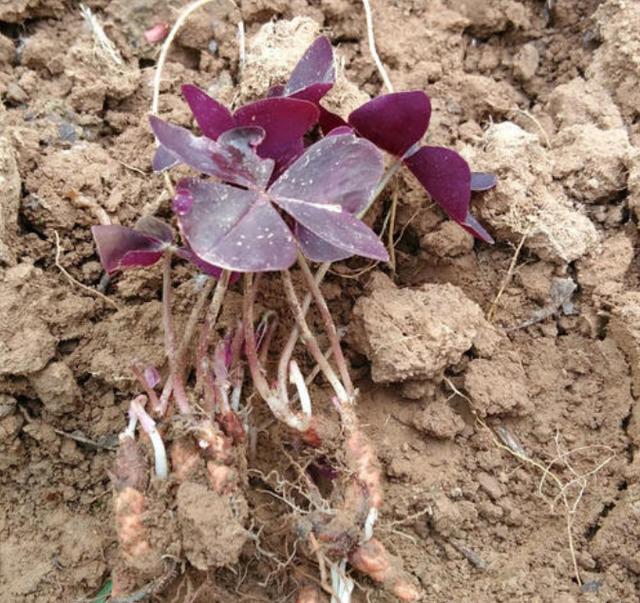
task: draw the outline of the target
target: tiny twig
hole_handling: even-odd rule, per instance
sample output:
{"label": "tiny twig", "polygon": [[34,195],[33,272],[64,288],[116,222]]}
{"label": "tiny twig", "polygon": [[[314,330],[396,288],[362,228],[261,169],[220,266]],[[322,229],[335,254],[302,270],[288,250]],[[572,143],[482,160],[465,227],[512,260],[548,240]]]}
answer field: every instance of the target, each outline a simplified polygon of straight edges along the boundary
{"label": "tiny twig", "polygon": [[492,323],[495,319],[498,304],[503,294],[510,282],[514,273],[517,261],[526,240],[529,234],[529,229],[523,235],[516,249],[512,258],[507,272],[502,281],[500,288],[487,313],[487,320]]}

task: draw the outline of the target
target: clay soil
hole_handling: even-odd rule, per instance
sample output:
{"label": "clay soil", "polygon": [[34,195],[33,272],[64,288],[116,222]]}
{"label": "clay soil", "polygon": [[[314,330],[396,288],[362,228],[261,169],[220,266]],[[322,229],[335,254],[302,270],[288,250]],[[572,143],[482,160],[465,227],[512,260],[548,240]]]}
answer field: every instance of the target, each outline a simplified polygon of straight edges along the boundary
{"label": "clay soil", "polygon": [[[428,142],[458,148],[474,167],[498,174],[498,189],[473,198],[473,211],[497,239],[494,246],[475,241],[443,216],[408,175],[397,176],[375,207],[371,222],[379,231],[395,198],[395,266],[371,266],[357,259],[334,266],[323,287],[339,326],[346,327],[345,348],[361,393],[357,414],[379,450],[387,491],[376,533],[421,585],[427,601],[631,602],[640,600],[640,356],[640,266],[637,255],[640,184],[640,3],[630,0],[374,0],[378,49],[396,89],[425,89],[434,103]],[[158,47],[145,43],[142,32],[159,21],[173,22],[181,3],[149,0],[87,0],[122,59],[120,65],[100,51],[76,4],[60,0],[3,0],[0,11],[0,602],[90,601],[109,578],[119,556],[113,516],[112,472],[118,433],[125,427],[128,401],[138,392],[127,367],[135,357],[163,368],[159,270],[133,271],[114,277],[102,297],[95,293],[103,277],[89,229],[99,221],[131,225],[142,214],[170,217],[168,194],[149,166],[154,144],[146,120]],[[296,518],[271,470],[294,483],[296,460],[308,454],[253,396],[257,438],[241,513],[204,529],[183,529],[180,543],[167,538],[166,553],[178,559],[173,572],[148,595],[162,601],[294,601],[299,585],[319,579],[314,557],[297,552]],[[160,114],[187,126],[190,116],[179,94],[179,84],[194,82],[229,101],[261,92],[238,71],[235,10],[223,2],[201,10],[178,37],[163,77]],[[249,41],[266,24],[301,17],[313,19],[337,46],[347,77],[366,97],[383,91],[367,45],[361,4],[347,0],[247,0],[240,3]],[[150,523],[178,515],[187,526],[201,515],[224,517],[229,510],[187,483],[172,498],[153,486]],[[184,321],[201,285],[187,265],[177,265],[174,281],[178,319]],[[371,582],[356,573],[355,601],[392,600]],[[267,281],[263,303],[281,312],[283,305],[279,283]],[[321,380],[314,390],[316,411],[335,421]],[[239,289],[233,289],[225,309],[222,327],[238,318]],[[275,53],[287,70],[302,50]],[[283,338],[291,317],[281,314]]]}

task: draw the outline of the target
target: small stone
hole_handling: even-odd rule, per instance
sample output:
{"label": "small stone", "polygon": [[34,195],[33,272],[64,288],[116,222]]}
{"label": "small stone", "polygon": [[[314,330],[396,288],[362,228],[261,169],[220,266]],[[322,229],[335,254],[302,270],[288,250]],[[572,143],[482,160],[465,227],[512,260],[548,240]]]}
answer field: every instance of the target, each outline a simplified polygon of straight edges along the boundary
{"label": "small stone", "polygon": [[508,358],[501,358],[492,360],[476,359],[471,362],[465,374],[465,387],[473,403],[474,409],[482,418],[491,415],[521,415],[528,414],[531,410],[531,403],[528,395],[526,375],[522,367],[519,363]]}
{"label": "small stone", "polygon": [[57,416],[74,410],[80,395],[80,391],[70,368],[64,362],[51,362],[44,370],[29,376],[30,383],[47,410]]}
{"label": "small stone", "polygon": [[514,75],[522,81],[527,81],[533,78],[538,68],[540,58],[539,53],[536,47],[533,43],[526,43],[514,57],[513,69]]}
{"label": "small stone", "polygon": [[496,478],[488,473],[484,472],[480,472],[477,476],[477,480],[483,490],[494,500],[501,498],[504,494],[502,486]]}
{"label": "small stone", "polygon": [[452,439],[465,429],[465,424],[461,417],[444,401],[437,401],[429,404],[426,409],[416,415],[413,422],[415,427],[419,430],[432,437],[439,439]]}

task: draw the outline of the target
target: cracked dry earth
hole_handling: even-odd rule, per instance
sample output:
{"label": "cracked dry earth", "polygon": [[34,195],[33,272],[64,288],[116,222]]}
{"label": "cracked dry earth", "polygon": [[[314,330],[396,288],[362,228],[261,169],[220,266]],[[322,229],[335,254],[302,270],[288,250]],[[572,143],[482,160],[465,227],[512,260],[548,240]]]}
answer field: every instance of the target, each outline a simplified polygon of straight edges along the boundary
{"label": "cracked dry earth", "polygon": [[[384,468],[386,496],[378,526],[379,536],[421,585],[429,602],[628,602],[640,600],[640,269],[637,252],[640,205],[640,3],[630,0],[402,0],[373,1],[379,52],[397,89],[425,89],[433,101],[429,142],[457,147],[475,168],[498,174],[498,188],[473,200],[474,212],[497,239],[493,247],[474,241],[426,200],[421,189],[406,175],[397,176],[372,212],[371,223],[380,230],[393,198],[397,198],[395,269],[354,260],[335,266],[323,289],[339,325],[346,327],[345,348],[361,392],[358,414],[377,447]],[[56,265],[56,237],[60,237],[59,263],[79,283],[95,290],[103,276],[88,229],[99,220],[130,225],[142,214],[169,215],[169,200],[149,166],[154,143],[146,123],[157,47],[145,44],[142,32],[156,22],[174,20],[179,3],[154,0],[87,0],[124,60],[119,67],[101,57],[75,3],[62,0],[6,0],[0,4],[0,596],[2,602],[89,601],[107,580],[117,555],[110,476],[118,433],[124,428],[128,401],[136,392],[127,366],[134,357],[163,365],[158,270],[129,272],[112,280],[106,300],[69,281]],[[210,5],[188,22],[169,57],[161,95],[162,116],[188,125],[188,112],[178,93],[180,83],[195,82],[226,101],[261,93],[269,82],[283,76],[320,29],[329,34],[344,62],[347,83],[331,101],[344,110],[382,88],[367,47],[362,7],[347,0],[249,0],[241,2],[248,38],[248,75],[239,80],[234,15],[224,3]],[[301,575],[318,576],[314,560],[292,554],[289,509],[250,479],[245,514],[261,542],[217,541],[220,569],[206,573],[186,564],[155,598],[165,601],[293,601]],[[248,461],[252,470],[290,472],[291,438],[257,405],[259,454]],[[193,274],[182,265],[174,277],[180,321],[197,295]],[[356,574],[354,601],[387,601],[388,596]],[[225,308],[221,328],[238,317],[239,292],[233,291]],[[314,392],[317,408],[334,421],[322,382]],[[281,291],[274,281],[264,304],[280,311]],[[203,550],[203,545],[186,531],[181,551]],[[183,492],[179,512],[191,517],[193,492]]]}

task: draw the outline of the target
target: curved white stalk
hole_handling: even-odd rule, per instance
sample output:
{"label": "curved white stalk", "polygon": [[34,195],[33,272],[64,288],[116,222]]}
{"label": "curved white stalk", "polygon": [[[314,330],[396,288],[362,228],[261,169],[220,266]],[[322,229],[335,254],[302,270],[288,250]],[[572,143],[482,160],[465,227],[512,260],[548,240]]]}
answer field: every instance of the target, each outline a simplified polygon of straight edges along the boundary
{"label": "curved white stalk", "polygon": [[154,451],[155,471],[157,478],[165,481],[168,477],[168,465],[166,451],[162,438],[157,429],[155,422],[148,414],[145,410],[138,397],[131,402],[130,415],[136,416],[139,421],[142,428],[149,437]]}
{"label": "curved white stalk", "polygon": [[289,382],[295,386],[297,390],[302,412],[308,417],[312,417],[312,411],[311,400],[305,380],[296,361],[292,359],[289,366]]}

